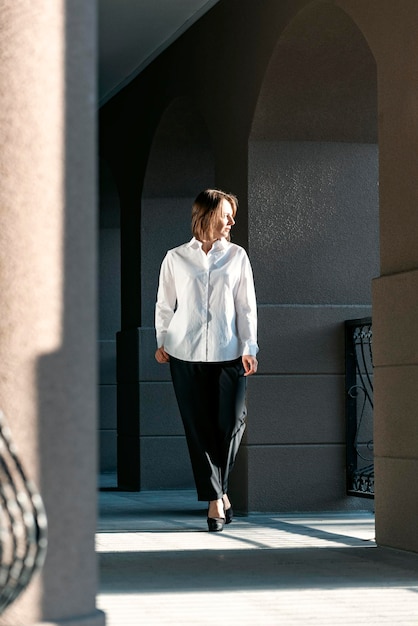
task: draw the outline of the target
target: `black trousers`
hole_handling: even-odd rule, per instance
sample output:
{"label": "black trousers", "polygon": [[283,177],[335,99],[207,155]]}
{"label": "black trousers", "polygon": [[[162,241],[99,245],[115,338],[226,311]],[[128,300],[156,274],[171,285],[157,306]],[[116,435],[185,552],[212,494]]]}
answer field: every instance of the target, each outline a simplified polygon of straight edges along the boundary
{"label": "black trousers", "polygon": [[232,361],[207,363],[183,361],[170,356],[170,371],[179,408],[183,423],[199,501],[208,501],[218,499],[227,493],[229,476],[233,466],[245,428],[246,408],[245,402],[246,390],[246,380],[241,358]]}

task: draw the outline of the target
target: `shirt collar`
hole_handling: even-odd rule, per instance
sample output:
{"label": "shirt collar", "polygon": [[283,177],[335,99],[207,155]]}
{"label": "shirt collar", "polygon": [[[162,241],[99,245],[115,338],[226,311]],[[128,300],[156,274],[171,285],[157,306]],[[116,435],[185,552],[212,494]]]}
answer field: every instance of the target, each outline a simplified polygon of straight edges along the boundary
{"label": "shirt collar", "polygon": [[[212,249],[216,250],[219,249],[219,250],[227,248],[229,243],[225,238],[221,238],[223,239],[217,240],[215,241],[212,247]],[[194,237],[188,242],[187,246],[195,249],[202,248],[202,242],[201,242]]]}

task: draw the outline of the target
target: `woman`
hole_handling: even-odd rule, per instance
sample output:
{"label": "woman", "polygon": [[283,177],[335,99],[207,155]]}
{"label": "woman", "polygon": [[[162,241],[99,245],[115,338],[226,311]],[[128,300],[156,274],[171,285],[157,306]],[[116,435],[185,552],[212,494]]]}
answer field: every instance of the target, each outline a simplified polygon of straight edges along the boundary
{"label": "woman", "polygon": [[230,242],[230,231],[235,222],[237,199],[231,194],[209,189],[198,194],[192,209],[192,240],[167,252],[161,267],[155,318],[157,346],[155,357],[159,363],[169,362],[172,380],[186,436],[199,501],[209,501],[207,520],[209,531],[222,531],[225,523],[232,522],[233,512],[227,493],[229,475],[232,469],[245,427],[246,408],[245,403],[246,377],[257,372],[257,309],[252,272],[248,257],[244,249]]}

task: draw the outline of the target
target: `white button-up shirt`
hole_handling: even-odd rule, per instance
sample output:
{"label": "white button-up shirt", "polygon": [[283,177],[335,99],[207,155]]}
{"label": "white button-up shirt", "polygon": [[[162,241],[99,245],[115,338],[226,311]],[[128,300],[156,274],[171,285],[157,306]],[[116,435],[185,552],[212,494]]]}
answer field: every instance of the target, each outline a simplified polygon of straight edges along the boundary
{"label": "white button-up shirt", "polygon": [[217,240],[207,254],[203,251],[201,242],[194,238],[189,242],[168,251],[162,263],[157,298],[155,317],[156,336],[158,347],[164,346],[167,353],[180,360],[199,362],[215,362],[232,360],[243,355],[255,356],[258,351],[257,338],[257,311],[252,269],[246,252],[243,248],[224,239]]}

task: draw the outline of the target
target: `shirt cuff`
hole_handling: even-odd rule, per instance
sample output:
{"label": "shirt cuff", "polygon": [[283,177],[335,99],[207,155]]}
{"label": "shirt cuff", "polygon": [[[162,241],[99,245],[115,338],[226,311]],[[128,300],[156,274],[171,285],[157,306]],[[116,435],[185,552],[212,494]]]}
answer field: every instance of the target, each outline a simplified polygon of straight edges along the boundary
{"label": "shirt cuff", "polygon": [[162,332],[164,333],[156,333],[156,337],[157,347],[159,348],[163,346],[164,346],[166,336],[166,332]]}
{"label": "shirt cuff", "polygon": [[258,344],[254,342],[250,341],[247,341],[243,346],[242,355],[254,356],[254,358],[257,354],[259,350]]}

